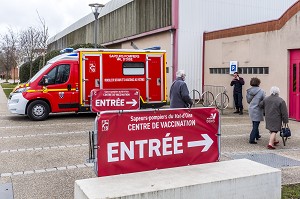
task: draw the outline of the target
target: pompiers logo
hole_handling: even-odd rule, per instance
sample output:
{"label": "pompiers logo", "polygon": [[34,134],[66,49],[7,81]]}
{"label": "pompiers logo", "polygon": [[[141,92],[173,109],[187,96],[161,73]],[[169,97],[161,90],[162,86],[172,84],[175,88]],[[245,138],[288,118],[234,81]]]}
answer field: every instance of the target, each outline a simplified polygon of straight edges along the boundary
{"label": "pompiers logo", "polygon": [[42,91],[43,93],[47,93],[48,91],[47,87],[45,86],[43,86]]}
{"label": "pompiers logo", "polygon": [[108,131],[109,129],[109,120],[102,120],[102,131]]}
{"label": "pompiers logo", "polygon": [[89,72],[91,73],[95,73],[96,71],[96,67],[92,62],[89,67]]}
{"label": "pompiers logo", "polygon": [[209,116],[206,120],[206,123],[215,123],[216,115],[218,114],[214,113],[211,113],[210,118]]}
{"label": "pompiers logo", "polygon": [[59,96],[61,100],[62,99],[64,98],[64,92],[59,92]]}

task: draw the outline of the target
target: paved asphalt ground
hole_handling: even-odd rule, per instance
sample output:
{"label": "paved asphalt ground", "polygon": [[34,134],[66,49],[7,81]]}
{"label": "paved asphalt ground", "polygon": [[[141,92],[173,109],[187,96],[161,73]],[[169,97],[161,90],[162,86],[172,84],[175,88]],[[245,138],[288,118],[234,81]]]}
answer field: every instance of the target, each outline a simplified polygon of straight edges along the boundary
{"label": "paved asphalt ground", "polygon": [[[14,115],[9,113],[6,106],[7,100],[1,87],[0,88],[0,194],[4,186],[12,186],[13,195],[15,199],[69,199],[73,198],[74,193],[74,180],[83,179],[96,177],[91,164],[85,163],[88,156],[88,132],[93,129],[95,114],[51,114],[48,120],[39,122],[30,121],[26,116],[22,116]],[[292,131],[293,137],[287,141],[287,146],[283,146],[282,141],[276,150],[268,150],[266,147],[268,143],[269,134],[265,127],[265,122],[261,123],[260,129],[262,137],[255,146],[248,143],[249,135],[251,128],[251,124],[247,113],[241,116],[231,113],[234,111],[229,109],[224,111],[224,113],[221,117],[221,161],[229,160],[241,156],[253,157],[262,156],[267,162],[273,164],[279,160],[275,158],[290,158],[288,162],[284,166],[280,166],[282,173],[282,184],[300,183],[300,123],[295,121],[290,121],[290,127]],[[291,166],[290,161],[294,160],[298,165]]]}

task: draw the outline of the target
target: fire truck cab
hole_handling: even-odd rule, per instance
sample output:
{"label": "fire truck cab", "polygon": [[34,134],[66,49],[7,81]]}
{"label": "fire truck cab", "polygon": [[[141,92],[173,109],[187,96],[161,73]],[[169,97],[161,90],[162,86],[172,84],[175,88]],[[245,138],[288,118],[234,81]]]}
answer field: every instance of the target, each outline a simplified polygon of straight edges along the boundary
{"label": "fire truck cab", "polygon": [[10,95],[8,102],[8,108],[11,113],[26,115],[32,120],[44,120],[48,117],[49,113],[70,112],[83,112],[90,111],[90,93],[92,89],[129,89],[134,88],[140,90],[140,108],[157,108],[166,104],[166,52],[162,50],[137,50],[115,49],[78,49],[78,50],[60,55],[48,61],[46,65],[27,82],[18,86]]}

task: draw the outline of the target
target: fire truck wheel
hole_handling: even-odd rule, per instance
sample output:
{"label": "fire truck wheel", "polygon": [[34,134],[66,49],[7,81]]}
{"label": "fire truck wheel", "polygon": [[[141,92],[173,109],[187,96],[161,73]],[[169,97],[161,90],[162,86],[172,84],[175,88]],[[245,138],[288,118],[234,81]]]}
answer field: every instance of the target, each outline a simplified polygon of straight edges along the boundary
{"label": "fire truck wheel", "polygon": [[32,120],[39,121],[45,120],[48,116],[50,111],[49,105],[44,101],[40,100],[37,100],[30,103],[27,109],[27,113],[28,117]]}

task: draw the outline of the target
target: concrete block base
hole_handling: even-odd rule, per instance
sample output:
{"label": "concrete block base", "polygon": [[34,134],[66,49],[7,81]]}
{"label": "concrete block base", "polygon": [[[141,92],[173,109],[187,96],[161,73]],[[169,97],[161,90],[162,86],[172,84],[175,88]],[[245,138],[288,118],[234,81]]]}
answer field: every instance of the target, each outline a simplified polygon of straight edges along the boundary
{"label": "concrete block base", "polygon": [[116,198],[121,199],[183,199],[200,199],[198,198],[213,199],[219,198],[226,199],[248,199],[256,198],[261,199],[281,199],[281,171],[277,169],[245,159],[235,160],[212,163],[182,167],[150,171],[128,174],[79,180],[75,181],[74,199],[112,199]]}

